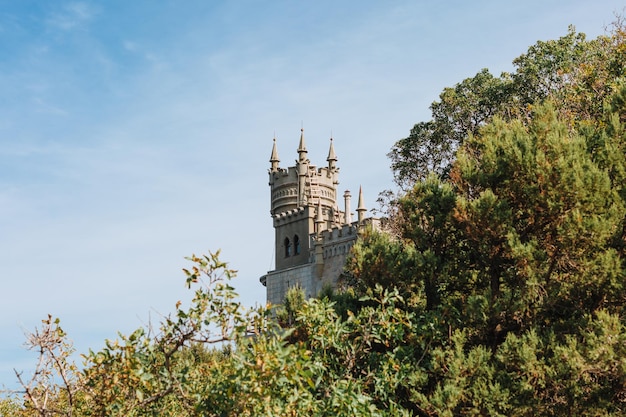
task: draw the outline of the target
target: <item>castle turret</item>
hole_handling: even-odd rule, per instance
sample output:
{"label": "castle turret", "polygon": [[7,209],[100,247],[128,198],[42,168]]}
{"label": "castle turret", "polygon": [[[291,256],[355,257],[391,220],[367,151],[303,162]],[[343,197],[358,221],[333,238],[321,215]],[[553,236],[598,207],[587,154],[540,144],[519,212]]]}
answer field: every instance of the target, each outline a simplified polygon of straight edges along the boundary
{"label": "castle turret", "polygon": [[[298,155],[294,165],[281,168],[275,137],[270,158],[269,181],[271,192],[271,212],[275,234],[275,267],[260,279],[267,289],[267,300],[272,303],[281,303],[288,289],[298,284],[305,292],[306,297],[314,296],[326,285],[335,285],[343,269],[346,258],[357,237],[358,228],[352,223],[351,202],[351,195],[349,191],[344,192],[344,212],[339,208],[337,191],[339,169],[332,136],[325,165],[318,168],[309,161],[303,130],[302,128],[297,151]],[[359,190],[358,221],[364,223],[365,211],[362,190]]]}
{"label": "castle turret", "polygon": [[329,162],[332,167],[323,167],[318,169],[310,163],[304,135],[302,128],[297,150],[298,156],[295,162],[295,166],[284,168],[279,168],[279,159],[275,139],[273,145],[270,160],[271,166],[269,170],[269,184],[271,188],[271,213],[274,220],[274,226],[276,235],[275,264],[276,269],[290,268],[307,263],[313,250],[309,236],[313,235],[319,230],[326,230],[340,225],[338,218],[343,219],[343,213],[336,210],[337,202],[336,184],[338,184],[338,169],[335,163],[337,159],[333,148],[329,153]]}

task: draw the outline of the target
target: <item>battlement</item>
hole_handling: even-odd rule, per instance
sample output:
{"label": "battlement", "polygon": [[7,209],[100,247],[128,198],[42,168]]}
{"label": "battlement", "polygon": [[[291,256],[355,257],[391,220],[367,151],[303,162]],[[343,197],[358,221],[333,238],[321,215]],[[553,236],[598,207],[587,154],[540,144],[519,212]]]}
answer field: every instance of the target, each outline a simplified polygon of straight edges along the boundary
{"label": "battlement", "polygon": [[336,174],[326,166],[318,169],[313,165],[308,165],[304,174],[301,173],[302,169],[298,166],[285,169],[281,168],[269,172],[271,192],[271,214],[275,215],[282,212],[292,210],[297,207],[303,205],[316,205],[319,203],[325,207],[334,207],[337,198],[336,191]]}
{"label": "battlement", "polygon": [[357,221],[350,224],[345,224],[339,227],[335,227],[329,230],[325,230],[318,235],[314,236],[315,244],[322,246],[324,259],[334,256],[341,255],[347,255],[355,242],[360,232],[369,226],[379,229],[381,228],[381,219],[375,218],[368,218],[360,223]]}
{"label": "battlement", "polygon": [[354,223],[341,225],[340,227],[334,227],[329,230],[325,230],[320,233],[320,240],[323,244],[326,243],[330,243],[334,241],[341,240],[346,237],[351,237],[358,233],[359,226],[357,222],[352,222]]}

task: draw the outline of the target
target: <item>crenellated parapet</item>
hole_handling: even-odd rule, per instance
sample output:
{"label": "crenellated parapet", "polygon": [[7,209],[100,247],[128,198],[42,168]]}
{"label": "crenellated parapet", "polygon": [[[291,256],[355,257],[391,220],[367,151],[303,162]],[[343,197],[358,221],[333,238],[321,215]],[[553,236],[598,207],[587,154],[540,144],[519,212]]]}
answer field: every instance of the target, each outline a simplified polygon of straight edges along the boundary
{"label": "crenellated parapet", "polygon": [[271,188],[271,209],[270,211],[272,215],[301,206],[309,205],[316,206],[319,202],[324,207],[336,208],[337,194],[337,188],[336,174],[325,167],[317,169],[312,165],[308,165],[306,173],[301,183],[298,167],[290,167],[286,169],[280,168],[269,172],[270,179],[269,184]]}

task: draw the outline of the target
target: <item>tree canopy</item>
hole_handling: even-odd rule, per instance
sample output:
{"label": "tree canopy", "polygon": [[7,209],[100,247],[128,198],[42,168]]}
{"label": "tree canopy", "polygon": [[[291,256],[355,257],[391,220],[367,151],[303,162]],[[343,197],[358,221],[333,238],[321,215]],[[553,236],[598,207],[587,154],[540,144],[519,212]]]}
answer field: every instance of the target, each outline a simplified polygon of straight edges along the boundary
{"label": "tree canopy", "polygon": [[444,89],[437,100],[430,105],[432,120],[417,123],[411,130],[409,136],[397,142],[388,155],[392,162],[396,183],[406,191],[418,180],[423,180],[431,173],[445,177],[451,168],[457,151],[468,137],[479,135],[482,127],[496,117],[506,121],[516,120],[525,121],[535,105],[547,99],[551,100],[564,122],[575,128],[601,122],[604,102],[611,96],[622,81],[626,66],[626,31],[622,17],[618,16],[607,35],[591,40],[571,27],[566,35],[556,40],[540,41],[529,48],[527,52],[513,60],[514,72],[493,76],[487,68],[451,87]]}

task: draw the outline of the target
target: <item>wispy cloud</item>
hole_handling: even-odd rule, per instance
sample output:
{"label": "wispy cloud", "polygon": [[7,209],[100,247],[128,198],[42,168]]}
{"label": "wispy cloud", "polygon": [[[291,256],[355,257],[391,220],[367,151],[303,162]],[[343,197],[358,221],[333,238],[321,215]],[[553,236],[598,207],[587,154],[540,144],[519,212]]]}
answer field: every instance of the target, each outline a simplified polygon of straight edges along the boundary
{"label": "wispy cloud", "polygon": [[65,31],[69,31],[85,27],[97,13],[97,8],[86,2],[72,2],[62,6],[60,10],[55,11],[51,13],[47,20],[48,26]]}
{"label": "wispy cloud", "polygon": [[61,116],[65,116],[69,113],[64,109],[62,107],[53,105],[47,102],[41,97],[33,97],[33,107],[36,112],[54,115]]}

